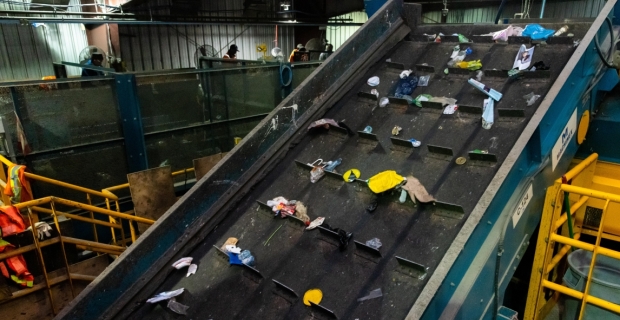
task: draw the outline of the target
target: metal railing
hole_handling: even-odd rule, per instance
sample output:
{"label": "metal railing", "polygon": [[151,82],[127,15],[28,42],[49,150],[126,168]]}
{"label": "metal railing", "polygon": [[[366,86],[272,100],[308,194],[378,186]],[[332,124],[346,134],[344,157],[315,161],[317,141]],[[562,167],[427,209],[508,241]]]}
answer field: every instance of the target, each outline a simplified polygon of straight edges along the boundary
{"label": "metal railing", "polygon": [[[598,154],[593,154],[569,171],[562,178],[555,181],[554,185],[548,188],[540,228],[530,283],[524,319],[543,319],[559,300],[561,294],[580,300],[578,319],[582,320],[588,303],[612,312],[620,313],[620,305],[608,301],[603,297],[595,297],[590,294],[593,273],[598,255],[603,255],[620,260],[620,252],[601,246],[601,239],[616,241],[620,239],[617,235],[605,232],[605,219],[610,203],[620,203],[620,195],[586,188],[580,185],[589,186],[593,179],[597,162]],[[592,252],[592,256],[583,292],[568,287],[562,282],[563,272],[566,268],[566,256],[574,247]],[[604,201],[598,226],[584,225],[584,219],[578,219],[578,215],[585,211],[585,205],[597,207],[592,201]],[[585,234],[595,237],[594,243],[582,241],[581,236]]]}
{"label": "metal railing", "polygon": [[[127,244],[124,238],[122,219],[129,221],[132,241],[136,241],[136,234],[132,223],[142,223],[151,225],[155,222],[152,220],[121,212],[119,208],[118,197],[110,192],[94,190],[52,179],[31,173],[25,171],[24,176],[30,181],[37,181],[52,184],[60,187],[86,193],[86,204],[57,197],[49,196],[19,203],[11,204],[26,216],[30,225],[33,239],[33,244],[20,247],[8,252],[0,253],[0,261],[32,251],[36,251],[39,264],[42,270],[45,282],[36,284],[29,288],[13,292],[11,297],[1,302],[9,301],[43,289],[47,289],[50,302],[55,315],[58,311],[53,299],[52,286],[65,281],[69,282],[73,298],[76,294],[73,285],[73,280],[93,281],[96,277],[71,272],[64,244],[74,244],[78,249],[115,255],[120,255],[125,251]],[[60,216],[92,224],[95,241],[84,240],[63,235],[59,223]],[[66,274],[51,279],[46,269],[46,265],[41,248],[60,243]],[[52,217],[58,235],[40,241],[34,224],[39,221],[39,214],[46,214]],[[122,240],[119,244],[114,237],[113,244],[99,243],[96,228],[99,225],[111,228],[113,236],[116,230],[120,230]],[[0,154],[0,187],[5,187],[7,183],[6,168],[15,165]],[[62,206],[88,212],[91,216],[87,217],[76,214],[64,212],[57,209],[58,206]],[[105,198],[107,208],[103,208],[93,205],[92,201],[94,196]],[[95,218],[95,213],[104,215],[108,217],[109,223]],[[11,205],[10,199],[2,192],[2,200],[5,205]],[[116,205],[116,210],[110,210],[110,201],[114,201]]]}

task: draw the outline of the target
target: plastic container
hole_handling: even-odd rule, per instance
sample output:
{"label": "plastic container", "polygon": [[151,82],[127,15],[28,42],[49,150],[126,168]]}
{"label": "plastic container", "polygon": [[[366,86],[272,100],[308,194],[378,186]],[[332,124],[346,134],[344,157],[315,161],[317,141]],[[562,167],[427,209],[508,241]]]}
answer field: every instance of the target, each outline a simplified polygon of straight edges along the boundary
{"label": "plastic container", "polygon": [[[597,257],[589,292],[592,296],[603,299],[616,304],[620,304],[620,260],[598,254]],[[569,267],[564,276],[564,284],[568,287],[583,292],[585,288],[587,275],[589,270],[592,254],[592,252],[581,250],[577,250],[568,255]],[[620,319],[620,315],[596,306],[589,304],[585,308],[583,320],[606,319]],[[565,312],[562,319],[568,320],[576,319],[580,309],[580,300],[564,295],[563,296],[565,303]]]}

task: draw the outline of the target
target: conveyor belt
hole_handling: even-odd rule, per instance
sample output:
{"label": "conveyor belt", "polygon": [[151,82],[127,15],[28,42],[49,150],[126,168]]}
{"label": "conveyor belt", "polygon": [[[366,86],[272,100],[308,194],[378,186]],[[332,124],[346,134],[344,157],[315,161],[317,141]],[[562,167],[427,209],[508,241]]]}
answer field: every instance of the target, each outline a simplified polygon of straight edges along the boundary
{"label": "conveyor belt", "polygon": [[[159,286],[158,293],[184,287],[187,291],[176,300],[189,306],[188,318],[215,319],[297,319],[330,316],[317,308],[306,307],[290,292],[274,284],[274,280],[292,289],[300,298],[307,289],[319,288],[325,293],[321,305],[342,319],[397,319],[404,318],[494,175],[574,50],[571,38],[536,47],[533,61],[543,61],[551,66],[550,72],[515,80],[508,79],[505,72],[487,72],[481,82],[503,93],[503,99],[496,104],[495,123],[490,130],[482,129],[479,110],[486,96],[467,83],[469,74],[443,73],[455,42],[430,43],[417,36],[412,36],[399,44],[357,80],[358,84],[330,109],[324,117],[345,122],[354,132],[371,125],[378,141],[365,139],[356,134],[351,136],[332,130],[306,135],[265,177],[190,254],[199,266],[197,274],[185,279],[184,271],[174,272]],[[327,175],[315,184],[310,183],[308,170],[295,162],[308,163],[318,158],[329,160],[343,158],[338,172],[353,168],[361,170],[363,179],[385,170],[395,170],[403,176],[412,175],[419,179],[440,203],[436,205],[414,205],[409,198],[405,204],[398,203],[394,194],[381,197],[377,210],[369,214],[365,209],[372,197],[371,192],[359,183],[346,184],[343,180]],[[377,88],[382,96],[390,95],[401,71],[399,65],[416,70],[416,65],[425,64],[434,68],[429,86],[415,89],[413,96],[425,93],[434,96],[454,97],[464,107],[452,115],[443,115],[441,109],[421,108],[393,103],[385,108],[378,108],[375,101],[359,93],[372,90],[365,82],[370,76],[379,76],[382,82]],[[350,244],[346,251],[340,253],[337,241],[319,230],[307,231],[296,220],[276,218],[257,201],[264,202],[278,195],[304,202],[312,219],[324,215],[328,224],[354,233],[353,239],[362,242],[377,237],[383,244],[380,257]],[[506,70],[511,68],[520,44],[470,43],[473,54],[465,60],[481,59],[484,70]],[[229,266],[228,261],[214,246],[221,246],[228,237],[238,237],[240,247],[253,253],[260,276],[249,269]],[[134,312],[130,318],[166,319],[178,317],[161,305],[145,304]],[[421,148],[400,147],[391,142],[391,130],[396,124],[403,128],[398,138],[422,140]],[[486,150],[497,157],[497,162],[470,159],[468,152],[475,149]],[[359,303],[357,299],[380,287],[384,297]],[[422,26],[416,34],[454,31],[447,27]],[[427,273],[398,262],[396,256],[418,263],[428,269]],[[527,107],[523,96],[531,92],[543,96],[533,106]],[[452,156],[429,152],[428,144],[452,149]],[[468,27],[468,36],[487,32],[490,27]],[[578,35],[585,33],[588,24],[571,26],[571,31]],[[465,157],[467,161],[463,166],[455,163],[456,157]]]}

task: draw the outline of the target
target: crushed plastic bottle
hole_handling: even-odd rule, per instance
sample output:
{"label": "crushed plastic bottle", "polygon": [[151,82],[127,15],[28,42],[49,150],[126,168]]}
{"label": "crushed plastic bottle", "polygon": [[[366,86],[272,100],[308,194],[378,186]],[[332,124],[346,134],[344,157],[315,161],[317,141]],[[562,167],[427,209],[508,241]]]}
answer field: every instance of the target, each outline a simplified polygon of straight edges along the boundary
{"label": "crushed plastic bottle", "polygon": [[167,306],[170,310],[178,314],[185,315],[187,315],[187,311],[189,308],[190,307],[177,302],[175,302],[177,301],[173,298],[169,300]]}
{"label": "crushed plastic bottle", "polygon": [[366,241],[366,245],[370,247],[379,250],[382,245],[381,240],[377,238],[373,238],[373,239]]}
{"label": "crushed plastic bottle", "polygon": [[242,262],[243,263],[250,266],[254,266],[255,264],[255,260],[250,251],[248,250],[243,250],[238,256],[239,258]]}
{"label": "crushed plastic bottle", "polygon": [[567,30],[568,32],[569,27],[566,25],[564,26],[554,33],[553,36],[559,36],[566,32]]}
{"label": "crushed plastic bottle", "polygon": [[402,191],[401,189],[401,194],[399,198],[399,202],[401,203],[405,203],[406,202],[407,192],[407,191],[403,189]]}
{"label": "crushed plastic bottle", "polygon": [[540,95],[536,95],[532,92],[528,94],[523,96],[523,97],[526,101],[527,102],[527,106],[532,106],[540,97]]}
{"label": "crushed plastic bottle", "polygon": [[426,76],[421,76],[419,77],[417,86],[423,87],[428,86],[428,84],[430,79],[430,75],[424,75]]}
{"label": "crushed plastic bottle", "polygon": [[329,172],[333,172],[337,166],[341,164],[343,159],[339,158],[336,160],[327,162],[325,167],[324,170]]}
{"label": "crushed plastic bottle", "polygon": [[468,38],[461,34],[458,34],[458,38],[460,43],[472,42],[468,39]]}
{"label": "crushed plastic bottle", "polygon": [[371,126],[366,126],[363,131],[365,133],[371,134],[373,129]]}

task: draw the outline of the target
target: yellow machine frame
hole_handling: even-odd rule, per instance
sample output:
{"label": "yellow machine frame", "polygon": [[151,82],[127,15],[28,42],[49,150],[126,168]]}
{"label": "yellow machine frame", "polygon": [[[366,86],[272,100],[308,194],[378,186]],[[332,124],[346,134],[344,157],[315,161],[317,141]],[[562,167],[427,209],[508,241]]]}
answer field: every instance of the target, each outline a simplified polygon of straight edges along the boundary
{"label": "yellow machine frame", "polygon": [[[620,305],[608,301],[601,297],[595,297],[589,294],[592,276],[597,255],[604,255],[620,260],[620,252],[601,246],[601,238],[620,242],[620,229],[616,223],[620,217],[620,165],[600,162],[597,154],[593,154],[586,159],[577,164],[560,179],[547,189],[530,282],[524,319],[544,319],[563,294],[581,300],[579,319],[583,319],[586,304],[591,304],[620,314]],[[584,292],[576,291],[562,284],[563,268],[557,267],[566,263],[565,257],[572,247],[593,252]],[[598,226],[584,224],[587,206],[602,210]],[[570,216],[563,212],[564,196],[568,196],[570,211]],[[594,243],[580,241],[582,234],[596,237]],[[545,295],[549,291],[553,293],[547,300]],[[560,244],[558,251],[554,250],[556,243]],[[569,224],[574,233],[570,237]]]}

